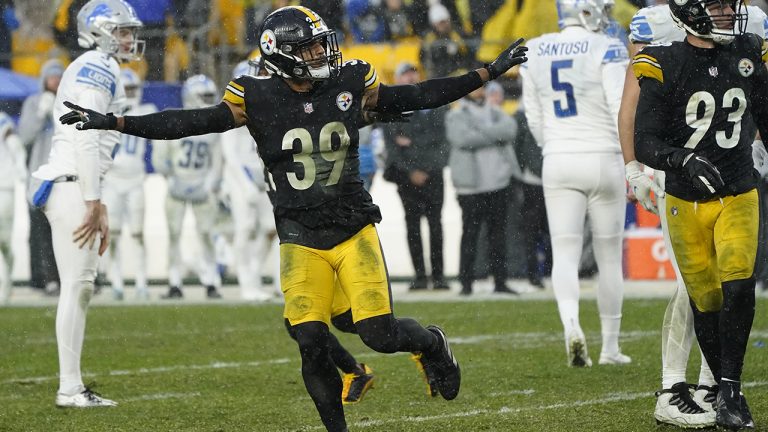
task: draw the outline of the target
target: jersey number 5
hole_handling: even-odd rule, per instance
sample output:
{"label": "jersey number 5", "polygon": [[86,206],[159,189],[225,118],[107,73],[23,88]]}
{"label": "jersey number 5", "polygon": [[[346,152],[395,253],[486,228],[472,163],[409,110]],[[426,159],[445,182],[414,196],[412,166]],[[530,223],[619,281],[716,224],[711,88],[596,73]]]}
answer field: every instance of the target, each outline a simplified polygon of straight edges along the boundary
{"label": "jersey number 5", "polygon": [[[331,186],[337,184],[340,179],[350,142],[350,138],[343,122],[332,122],[325,125],[321,130],[319,136],[319,153],[323,159],[333,163],[332,169],[324,186]],[[299,179],[295,172],[288,172],[287,177],[290,184],[294,189],[305,190],[309,188],[316,182],[317,170],[315,162],[312,157],[314,144],[309,131],[303,128],[297,128],[288,131],[284,136],[282,143],[282,150],[294,151],[294,142],[298,140],[300,145],[300,152],[293,155],[293,163],[302,164],[304,173],[303,178]],[[340,139],[339,149],[334,150],[332,144],[332,137],[335,133]]]}
{"label": "jersey number 5", "polygon": [[[704,91],[699,91],[692,95],[686,107],[686,122],[694,131],[684,146],[692,149],[698,145],[710,128],[717,107],[715,99],[711,93]],[[739,142],[741,131],[741,121],[746,108],[746,97],[742,88],[731,88],[723,95],[723,108],[733,108],[736,101],[738,105],[735,110],[728,115],[728,122],[734,123],[732,132],[729,137],[725,131],[717,131],[714,137],[719,147],[727,149],[735,147]],[[699,118],[700,107],[704,103],[703,115]]]}
{"label": "jersey number 5", "polygon": [[556,117],[561,118],[571,117],[577,115],[577,109],[573,85],[567,82],[561,81],[559,73],[563,69],[569,69],[573,67],[573,59],[563,60],[553,61],[551,65],[551,83],[554,91],[564,91],[566,97],[565,106],[561,100],[554,101],[554,110]]}

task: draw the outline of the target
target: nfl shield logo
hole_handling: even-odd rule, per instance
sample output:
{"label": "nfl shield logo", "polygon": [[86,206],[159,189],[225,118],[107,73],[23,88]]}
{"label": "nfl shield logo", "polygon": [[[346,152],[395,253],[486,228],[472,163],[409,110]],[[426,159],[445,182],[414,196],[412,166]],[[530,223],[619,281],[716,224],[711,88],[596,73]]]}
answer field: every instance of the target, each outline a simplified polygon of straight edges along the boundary
{"label": "nfl shield logo", "polygon": [[717,77],[718,75],[718,71],[717,67],[714,66],[709,68],[709,74],[713,77]]}
{"label": "nfl shield logo", "polygon": [[314,111],[313,106],[314,105],[310,102],[305,102],[304,105],[304,111],[305,113],[310,114]]}

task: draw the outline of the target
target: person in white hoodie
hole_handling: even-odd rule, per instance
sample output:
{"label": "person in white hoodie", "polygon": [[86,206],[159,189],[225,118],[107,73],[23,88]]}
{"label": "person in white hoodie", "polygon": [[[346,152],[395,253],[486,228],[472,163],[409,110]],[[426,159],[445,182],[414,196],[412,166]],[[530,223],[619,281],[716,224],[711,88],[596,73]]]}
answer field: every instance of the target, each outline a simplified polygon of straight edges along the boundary
{"label": "person in white hoodie", "polygon": [[542,175],[548,222],[551,235],[553,256],[552,283],[564,331],[568,365],[578,367],[591,366],[584,334],[579,321],[579,291],[578,268],[583,244],[585,215],[589,214],[593,246],[599,270],[597,297],[602,329],[602,348],[599,364],[630,364],[631,359],[620,352],[618,343],[623,303],[622,242],[625,214],[625,194],[623,166],[617,128],[617,120],[628,57],[626,48],[621,41],[603,33],[608,18],[605,0],[557,0],[561,32],[543,35],[528,42],[531,60],[520,69],[523,82],[523,99],[530,130],[541,148],[544,157]]}
{"label": "person in white hoodie", "polygon": [[[113,401],[99,396],[83,384],[80,367],[87,308],[93,293],[99,255],[107,249],[109,229],[106,206],[102,202],[102,181],[112,162],[112,156],[121,136],[117,131],[78,131],[75,127],[56,122],[51,151],[47,163],[34,172],[28,190],[28,199],[32,205],[43,208],[51,226],[54,251],[61,281],[61,289],[56,319],[56,331],[59,359],[59,387],[55,402],[58,407],[108,407],[118,405]],[[69,111],[67,105],[73,103],[97,106],[101,111],[122,113],[125,102],[125,93],[120,76],[119,60],[140,59],[144,43],[136,38],[142,25],[133,8],[122,0],[91,0],[77,13],[78,43],[89,50],[73,61],[64,72],[54,104],[53,115],[57,119]]]}

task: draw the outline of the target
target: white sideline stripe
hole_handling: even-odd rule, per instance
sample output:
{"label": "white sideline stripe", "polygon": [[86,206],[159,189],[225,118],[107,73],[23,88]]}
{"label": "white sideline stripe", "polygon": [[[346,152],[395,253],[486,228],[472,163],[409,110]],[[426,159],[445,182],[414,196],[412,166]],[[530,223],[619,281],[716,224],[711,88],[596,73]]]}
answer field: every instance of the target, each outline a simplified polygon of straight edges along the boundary
{"label": "white sideline stripe", "polygon": [[[250,367],[260,367],[265,365],[282,364],[288,363],[297,359],[280,358],[271,360],[247,362],[217,362],[205,365],[186,365],[170,366],[150,368],[143,368],[132,370],[115,370],[104,373],[83,373],[82,377],[93,377],[101,375],[112,376],[141,375],[145,374],[164,373],[175,371],[220,369]],[[40,383],[53,380],[57,380],[59,376],[44,376],[40,377],[12,378],[3,381],[4,384],[11,383]]]}
{"label": "white sideline stripe", "polygon": [[535,389],[527,389],[523,390],[515,390],[503,392],[494,392],[489,394],[489,396],[494,397],[504,396],[521,395],[529,396],[535,393]]}
{"label": "white sideline stripe", "polygon": [[[630,401],[645,398],[649,398],[653,396],[654,392],[640,392],[636,393],[613,393],[603,398],[599,399],[586,400],[560,403],[555,404],[515,408],[503,407],[497,410],[487,410],[479,409],[455,413],[427,416],[406,416],[398,418],[391,418],[384,420],[369,420],[354,423],[352,426],[361,428],[379,426],[401,422],[423,422],[456,418],[462,418],[495,415],[501,415],[516,414],[531,411],[551,410],[558,409],[599,405],[618,402]],[[743,387],[747,388],[760,387],[768,385],[768,381],[756,381],[744,383]],[[311,430],[322,430],[323,427],[313,426]]]}
{"label": "white sideline stripe", "polygon": [[201,396],[201,393],[197,392],[191,393],[168,393],[152,394],[142,395],[138,396],[119,400],[120,403],[125,402],[146,401],[150,401],[170,399],[187,399],[196,397]]}

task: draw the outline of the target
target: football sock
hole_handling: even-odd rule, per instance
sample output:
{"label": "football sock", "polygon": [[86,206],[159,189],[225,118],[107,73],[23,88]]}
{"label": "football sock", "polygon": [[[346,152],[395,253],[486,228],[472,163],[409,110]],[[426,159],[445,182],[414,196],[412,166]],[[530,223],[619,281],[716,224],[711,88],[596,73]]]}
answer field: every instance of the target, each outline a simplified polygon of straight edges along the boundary
{"label": "football sock", "polygon": [[698,383],[699,385],[712,386],[716,385],[717,383],[712,373],[705,358],[703,353],[701,353],[701,363],[699,376]]}
{"label": "football sock", "polygon": [[437,337],[431,332],[423,327],[415,320],[408,318],[395,318],[392,314],[388,314],[357,321],[356,326],[359,334],[364,343],[373,350],[384,353],[405,352],[430,352],[439,348]]}
{"label": "football sock", "polygon": [[80,363],[85,331],[86,317],[86,310],[94,289],[93,282],[76,282],[72,280],[67,281],[66,274],[62,274],[61,290],[56,318],[56,334],[60,369],[59,374],[60,378],[59,393],[67,395],[75,395],[84,389],[81,374]]}
{"label": "football sock", "polygon": [[110,281],[113,290],[123,291],[124,287],[124,282],[121,270],[121,257],[119,243],[120,245],[120,239],[121,231],[112,231],[110,234],[110,244],[109,246],[111,263],[109,271]]}
{"label": "football sock", "polygon": [[135,278],[135,287],[138,289],[146,289],[148,286],[147,282],[146,257],[146,252],[142,233],[137,233],[133,237],[136,241],[137,263]]}
{"label": "football sock", "polygon": [[600,320],[601,320],[602,340],[602,352],[608,354],[617,354],[619,351],[619,344],[618,344],[621,321],[621,315],[615,316],[605,316],[601,315]]}
{"label": "football sock", "polygon": [[323,423],[328,431],[333,432],[346,431],[346,424],[341,400],[342,380],[332,361],[329,350],[329,340],[330,334],[327,326],[321,322],[308,322],[293,326],[299,347],[302,360],[302,375],[306,388],[312,399]]}
{"label": "football sock", "polygon": [[688,359],[692,343],[695,337],[693,331],[693,316],[685,287],[678,283],[676,290],[666,309],[662,329],[662,388],[668,389],[678,382],[685,382]]}
{"label": "football sock", "polygon": [[746,279],[726,282],[722,283],[723,295],[723,304],[720,314],[721,373],[721,378],[735,381],[740,381],[744,358],[755,312],[755,278]]}
{"label": "football sock", "polygon": [[721,351],[719,326],[720,312],[699,312],[695,305],[691,300],[691,308],[693,312],[694,320],[694,328],[701,350],[705,357],[715,379],[719,382],[721,370]]}
{"label": "football sock", "polygon": [[358,363],[349,351],[344,348],[333,334],[329,332],[329,354],[334,364],[345,373],[353,373],[359,371]]}

